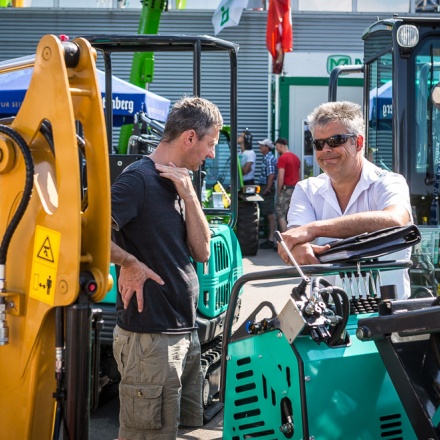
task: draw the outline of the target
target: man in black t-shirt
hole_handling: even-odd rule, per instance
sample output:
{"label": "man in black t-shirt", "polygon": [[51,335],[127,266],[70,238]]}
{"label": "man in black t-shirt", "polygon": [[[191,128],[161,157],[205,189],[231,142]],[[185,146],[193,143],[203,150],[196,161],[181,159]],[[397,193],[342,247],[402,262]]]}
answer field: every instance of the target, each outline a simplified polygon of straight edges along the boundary
{"label": "man in black t-shirt", "polygon": [[196,171],[206,158],[214,158],[220,130],[223,123],[219,109],[209,101],[199,98],[183,98],[173,106],[166,123],[163,138],[154,152],[129,166],[112,185],[112,223],[114,234],[111,250],[111,261],[120,267],[118,282],[117,323],[114,333],[114,353],[121,374],[120,395],[120,422],[119,439],[135,440],[142,439],[176,439],[178,425],[197,426],[203,425],[202,378],[200,359],[200,346],[195,325],[199,288],[197,276],[191,258],[204,263],[209,257],[210,231],[190,178],[189,171]]}

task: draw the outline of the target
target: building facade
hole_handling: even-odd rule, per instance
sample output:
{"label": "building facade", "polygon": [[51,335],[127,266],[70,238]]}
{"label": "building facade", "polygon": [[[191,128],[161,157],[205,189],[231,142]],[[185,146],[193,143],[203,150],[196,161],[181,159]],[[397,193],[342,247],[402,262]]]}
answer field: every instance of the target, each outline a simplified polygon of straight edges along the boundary
{"label": "building facade", "polygon": [[[286,54],[283,75],[271,76],[271,60],[265,46],[267,10],[244,10],[239,26],[224,29],[217,37],[239,44],[238,61],[238,131],[248,127],[254,135],[254,148],[258,154],[257,140],[281,135],[287,137],[292,151],[310,161],[309,147],[304,145],[305,134],[304,119],[315,106],[327,100],[327,87],[331,68],[342,63],[362,63],[363,43],[361,37],[364,29],[377,20],[378,13],[292,11],[293,35],[293,52]],[[140,15],[139,9],[89,8],[64,8],[0,8],[0,61],[34,53],[40,38],[49,33],[57,35],[66,34],[72,37],[82,35],[137,32]],[[192,94],[192,59],[179,54],[164,53],[156,55],[154,78],[150,90],[174,101],[184,94]],[[158,33],[213,35],[212,10],[183,10],[171,9],[162,15]],[[202,96],[212,100],[219,106],[227,124],[229,119],[228,93],[224,93],[225,81],[229,67],[227,60],[208,54],[202,60]],[[344,79],[340,98],[362,102],[362,78]],[[131,55],[123,54],[113,60],[114,75],[128,81],[131,67]],[[379,18],[391,17],[391,13],[385,12]],[[98,67],[102,67],[102,61],[98,59]]]}

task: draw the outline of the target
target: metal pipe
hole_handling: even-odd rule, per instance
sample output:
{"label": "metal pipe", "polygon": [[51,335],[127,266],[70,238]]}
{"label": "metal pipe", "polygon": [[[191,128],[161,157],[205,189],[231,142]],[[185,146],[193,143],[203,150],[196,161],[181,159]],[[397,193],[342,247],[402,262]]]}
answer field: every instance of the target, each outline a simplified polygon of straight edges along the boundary
{"label": "metal pipe", "polygon": [[329,82],[328,101],[331,102],[337,101],[337,87],[339,75],[344,73],[349,74],[364,73],[364,65],[344,65],[342,66],[338,66],[333,69],[330,75]]}

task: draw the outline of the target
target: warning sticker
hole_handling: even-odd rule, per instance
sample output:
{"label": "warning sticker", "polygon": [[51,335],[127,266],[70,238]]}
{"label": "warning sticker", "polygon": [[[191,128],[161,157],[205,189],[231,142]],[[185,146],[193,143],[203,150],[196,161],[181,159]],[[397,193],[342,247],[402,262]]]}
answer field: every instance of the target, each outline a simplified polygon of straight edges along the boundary
{"label": "warning sticker", "polygon": [[37,225],[35,234],[30,285],[30,296],[34,298],[50,305],[54,305],[55,291],[55,286],[59,257],[61,234],[57,231],[48,229]]}
{"label": "warning sticker", "polygon": [[37,255],[37,257],[50,262],[54,263],[54,261],[52,249],[49,236],[47,236],[44,242]]}

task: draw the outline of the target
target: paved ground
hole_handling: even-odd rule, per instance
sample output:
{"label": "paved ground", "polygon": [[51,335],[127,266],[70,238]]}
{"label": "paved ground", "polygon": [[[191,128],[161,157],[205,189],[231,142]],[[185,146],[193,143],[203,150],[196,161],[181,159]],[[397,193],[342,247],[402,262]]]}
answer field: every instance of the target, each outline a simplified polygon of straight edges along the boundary
{"label": "paved ground", "polygon": [[[263,301],[270,301],[275,306],[276,310],[280,310],[285,303],[291,291],[294,281],[284,279],[282,280],[262,280],[249,282],[244,285],[240,318],[238,325],[247,318],[252,311]],[[117,438],[118,430],[118,399],[116,398],[101,407],[92,415],[90,427],[90,440],[112,440]],[[223,423],[223,411],[221,411],[207,424],[201,429],[179,429],[178,440],[213,440],[222,439]],[[254,257],[244,258],[243,265],[245,274],[286,267],[275,251],[271,250],[259,250],[258,255]]]}
{"label": "paved ground", "polygon": [[[239,320],[235,327],[241,324],[258,305],[263,301],[269,300],[273,303],[277,310],[281,309],[291,291],[290,285],[292,285],[292,280],[270,281],[261,280],[250,282],[244,285],[244,291],[242,295],[242,306]],[[286,267],[276,252],[272,250],[259,250],[257,257],[243,258],[243,268],[245,274]],[[222,411],[201,429],[191,430],[187,430],[183,429],[179,430],[178,440],[213,440],[222,439],[223,427],[223,411]]]}

